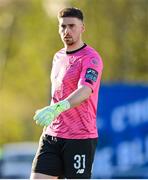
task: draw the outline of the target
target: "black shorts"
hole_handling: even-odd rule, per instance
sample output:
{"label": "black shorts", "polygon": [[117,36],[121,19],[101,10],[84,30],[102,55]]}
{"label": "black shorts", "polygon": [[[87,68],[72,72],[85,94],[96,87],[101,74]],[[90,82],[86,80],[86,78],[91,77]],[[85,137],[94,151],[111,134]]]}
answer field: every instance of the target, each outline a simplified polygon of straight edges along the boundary
{"label": "black shorts", "polygon": [[32,172],[40,173],[53,176],[57,176],[61,178],[65,178],[76,179],[76,178],[81,179],[83,178],[88,179],[91,177],[91,173],[92,165],[93,161],[98,138],[88,139],[66,139],[45,135],[41,137],[36,155],[33,161],[32,168]]}

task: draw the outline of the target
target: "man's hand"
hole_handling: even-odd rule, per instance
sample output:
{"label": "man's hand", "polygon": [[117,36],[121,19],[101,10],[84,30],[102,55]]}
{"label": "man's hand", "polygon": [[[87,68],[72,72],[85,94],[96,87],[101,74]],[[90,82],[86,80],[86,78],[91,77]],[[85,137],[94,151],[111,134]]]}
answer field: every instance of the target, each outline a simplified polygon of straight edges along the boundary
{"label": "man's hand", "polygon": [[62,100],[64,101],[61,101],[50,106],[47,106],[43,108],[36,111],[34,116],[33,118],[36,122],[36,123],[41,125],[42,126],[47,126],[56,118],[61,114],[59,113],[61,113],[69,109],[70,107],[70,105],[68,101],[66,100]]}

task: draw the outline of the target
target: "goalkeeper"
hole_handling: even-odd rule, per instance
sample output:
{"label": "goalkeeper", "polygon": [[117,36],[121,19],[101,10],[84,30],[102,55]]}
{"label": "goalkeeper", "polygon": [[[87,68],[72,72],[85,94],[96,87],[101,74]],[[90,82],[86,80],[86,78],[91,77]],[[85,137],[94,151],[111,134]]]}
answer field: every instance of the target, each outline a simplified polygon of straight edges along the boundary
{"label": "goalkeeper", "polygon": [[91,47],[82,41],[82,34],[85,30],[83,20],[83,15],[82,11],[76,8],[65,8],[59,12],[58,16],[59,26],[59,33],[64,44],[64,48],[57,52],[54,57],[51,74],[52,92],[52,97],[50,105],[36,111],[33,120],[39,125],[46,127],[41,136],[38,149],[32,165],[32,170],[30,179],[44,179],[67,178],[80,179],[84,178],[87,179],[91,178],[91,170],[98,138],[98,134],[96,124],[96,116],[98,100],[98,95],[103,65],[101,58],[97,52]]}

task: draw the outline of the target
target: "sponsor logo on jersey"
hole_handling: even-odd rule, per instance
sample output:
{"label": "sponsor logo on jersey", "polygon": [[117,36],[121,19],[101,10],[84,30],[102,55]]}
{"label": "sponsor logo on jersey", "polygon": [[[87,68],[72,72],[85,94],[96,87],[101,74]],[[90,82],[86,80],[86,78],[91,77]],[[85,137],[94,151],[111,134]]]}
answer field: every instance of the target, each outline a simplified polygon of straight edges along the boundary
{"label": "sponsor logo on jersey", "polygon": [[88,81],[89,80],[96,82],[97,81],[98,73],[97,71],[91,68],[88,68],[86,71],[85,77]]}

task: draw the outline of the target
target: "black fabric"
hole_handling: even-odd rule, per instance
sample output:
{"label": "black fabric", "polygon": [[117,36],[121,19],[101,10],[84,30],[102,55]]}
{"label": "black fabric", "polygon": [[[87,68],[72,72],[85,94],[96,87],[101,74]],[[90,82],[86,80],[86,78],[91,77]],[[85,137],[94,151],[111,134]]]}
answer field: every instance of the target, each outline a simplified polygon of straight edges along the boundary
{"label": "black fabric", "polygon": [[41,139],[38,150],[34,159],[32,167],[32,172],[40,173],[52,176],[56,176],[63,177],[71,179],[89,179],[91,176],[92,162],[93,164],[95,150],[96,148],[98,138],[90,139],[85,139],[81,140],[75,139],[66,139],[53,137],[48,135],[44,135]]}

